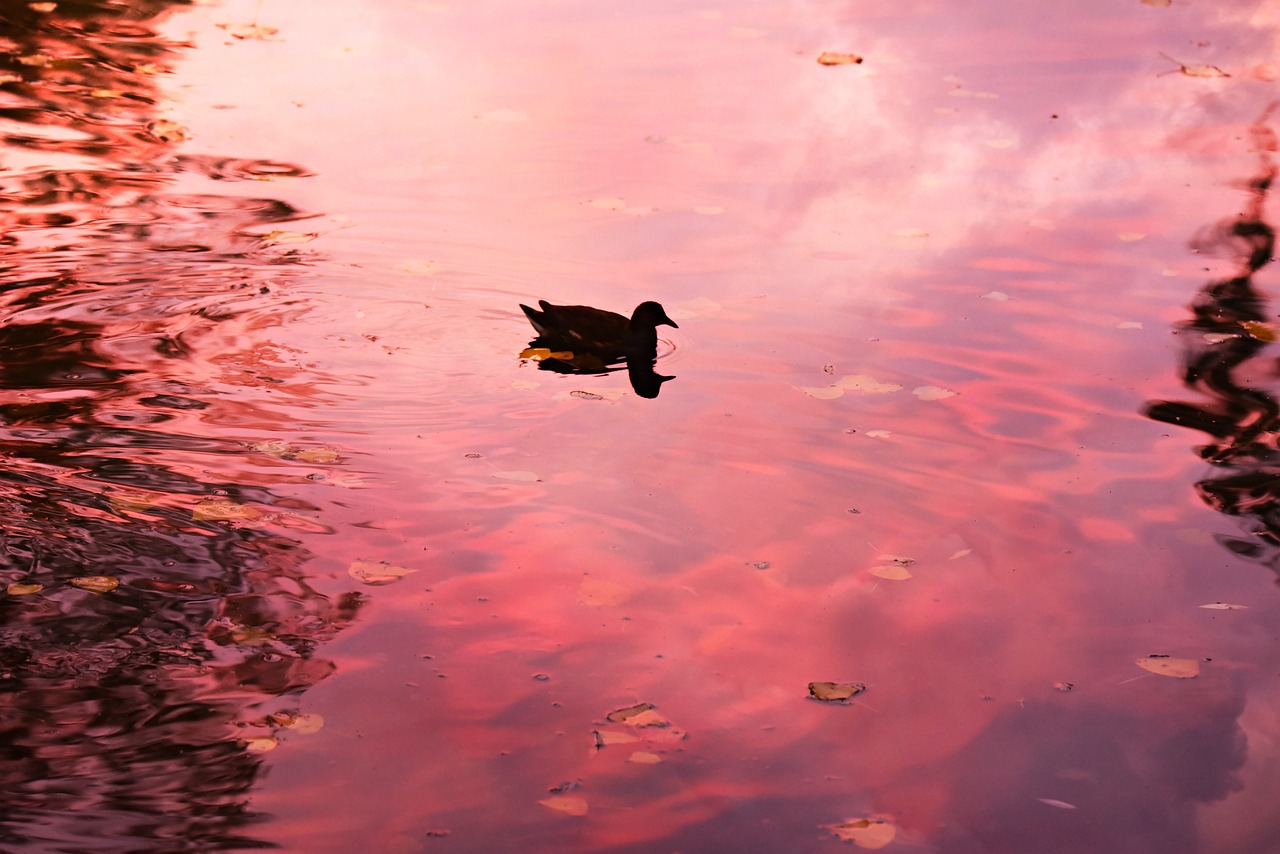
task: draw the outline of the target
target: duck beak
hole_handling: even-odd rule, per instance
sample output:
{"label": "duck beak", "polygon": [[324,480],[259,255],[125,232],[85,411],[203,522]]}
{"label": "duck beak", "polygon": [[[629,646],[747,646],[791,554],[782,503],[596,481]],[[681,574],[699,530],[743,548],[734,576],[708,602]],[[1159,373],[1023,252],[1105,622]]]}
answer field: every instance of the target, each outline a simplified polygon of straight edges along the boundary
{"label": "duck beak", "polygon": [[662,321],[662,325],[668,325],[674,328],[679,328],[677,324],[669,318],[664,316],[664,320]]}

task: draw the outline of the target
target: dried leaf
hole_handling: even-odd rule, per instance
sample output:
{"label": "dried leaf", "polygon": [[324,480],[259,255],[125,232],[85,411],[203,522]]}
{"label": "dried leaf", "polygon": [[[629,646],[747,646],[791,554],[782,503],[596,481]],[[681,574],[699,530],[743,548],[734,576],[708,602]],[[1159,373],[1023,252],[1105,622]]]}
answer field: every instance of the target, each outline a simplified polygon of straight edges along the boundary
{"label": "dried leaf", "polygon": [[1229,77],[1230,75],[1219,68],[1215,66],[1207,65],[1202,65],[1190,66],[1175,59],[1167,54],[1160,52],[1161,56],[1178,66],[1177,70],[1185,76],[1201,78],[1208,78]]}
{"label": "dried leaf", "polygon": [[911,573],[901,565],[895,564],[873,567],[867,570],[871,574],[883,579],[899,581],[912,578]]}
{"label": "dried leaf", "polygon": [[349,567],[348,574],[353,578],[367,585],[378,586],[392,583],[411,573],[416,572],[416,570],[390,564],[386,562],[373,562],[356,560]]}
{"label": "dried leaf", "polygon": [[867,375],[850,375],[839,379],[835,385],[844,389],[867,394],[885,394],[899,391],[903,388],[900,384],[889,382],[881,382]]}
{"label": "dried leaf", "polygon": [[304,462],[317,463],[329,463],[338,461],[340,457],[338,453],[334,448],[322,447],[298,451],[293,454],[293,459]]}
{"label": "dried leaf", "polygon": [[1078,808],[1074,805],[1060,800],[1047,798],[1038,798],[1036,799],[1045,804],[1059,809],[1068,810],[1074,810]]}
{"label": "dried leaf", "polygon": [[666,727],[670,725],[670,721],[656,711],[656,707],[650,703],[640,703],[633,706],[613,711],[606,716],[606,720],[612,723],[621,723],[637,727]]}
{"label": "dried leaf", "polygon": [[305,713],[291,716],[291,721],[282,725],[292,731],[302,734],[313,734],[321,730],[324,725],[324,718],[318,714]]}
{"label": "dried leaf", "polygon": [[896,836],[896,826],[884,819],[878,818],[863,818],[865,819],[849,820],[842,824],[828,826],[835,836],[844,842],[853,842],[857,847],[874,850],[887,846]]}
{"label": "dried leaf", "polygon": [[44,585],[39,583],[24,583],[14,582],[7,585],[7,594],[14,596],[23,596],[37,593],[43,589]]}
{"label": "dried leaf", "polygon": [[274,737],[266,736],[260,737],[253,737],[242,739],[241,743],[249,752],[267,752],[273,750],[278,746],[278,742]]}
{"label": "dried leaf", "polygon": [[912,392],[915,396],[924,401],[930,401],[944,399],[959,394],[952,390],[935,386],[923,386],[915,389]]}
{"label": "dried leaf", "polygon": [[579,797],[565,796],[555,796],[538,801],[540,804],[550,809],[575,816],[583,816],[587,814],[589,807],[587,801]]}
{"label": "dried leaf", "polygon": [[817,57],[817,63],[828,66],[851,64],[861,64],[865,59],[861,56],[850,53],[828,52],[823,52]]}
{"label": "dried leaf", "polygon": [[1223,610],[1231,610],[1246,609],[1250,606],[1236,604],[1232,604],[1217,602],[1219,603],[1211,603],[1197,606],[1204,609]]}
{"label": "dried leaf", "polygon": [[224,499],[215,498],[203,500],[193,508],[193,518],[197,521],[238,521],[255,520],[262,516],[261,511],[249,506],[235,503]]}
{"label": "dried leaf", "polygon": [[547,348],[527,348],[519,354],[519,358],[536,361],[541,361],[551,359],[563,361],[571,361],[574,357],[573,351],[554,351]]}
{"label": "dried leaf", "polygon": [[496,471],[491,474],[492,477],[521,482],[540,482],[541,478],[536,473],[529,471]]}
{"label": "dried leaf", "polygon": [[1277,339],[1275,328],[1270,324],[1258,321],[1244,321],[1239,324],[1250,336],[1259,341],[1266,343],[1274,343]]}
{"label": "dried leaf", "polygon": [[1196,678],[1199,674],[1199,663],[1193,659],[1184,659],[1153,655],[1153,656],[1137,659],[1136,664],[1144,669],[1156,674],[1173,678],[1184,679]]}
{"label": "dried leaf", "polygon": [[78,577],[70,579],[69,584],[92,593],[101,594],[115,590],[119,585],[119,578],[103,576],[91,576],[87,577]]}
{"label": "dried leaf", "polygon": [[663,758],[657,754],[646,751],[636,751],[631,754],[627,761],[638,764],[658,764],[662,762]]}
{"label": "dried leaf", "polygon": [[175,143],[185,141],[189,136],[189,131],[182,125],[177,122],[167,119],[159,119],[150,123],[147,128],[148,132],[155,138],[163,142]]}
{"label": "dried leaf", "polygon": [[811,682],[807,685],[811,696],[821,701],[834,702],[847,700],[865,691],[867,687],[862,683]]}

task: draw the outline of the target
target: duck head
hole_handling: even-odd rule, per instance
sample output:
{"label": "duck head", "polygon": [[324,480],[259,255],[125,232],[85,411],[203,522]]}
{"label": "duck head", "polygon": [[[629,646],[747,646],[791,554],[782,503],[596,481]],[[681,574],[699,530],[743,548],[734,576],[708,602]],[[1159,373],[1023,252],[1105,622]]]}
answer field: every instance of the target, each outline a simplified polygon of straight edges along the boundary
{"label": "duck head", "polygon": [[631,328],[655,328],[660,325],[667,325],[675,328],[679,328],[677,324],[669,318],[660,304],[654,301],[647,301],[638,305],[632,315],[630,322]]}

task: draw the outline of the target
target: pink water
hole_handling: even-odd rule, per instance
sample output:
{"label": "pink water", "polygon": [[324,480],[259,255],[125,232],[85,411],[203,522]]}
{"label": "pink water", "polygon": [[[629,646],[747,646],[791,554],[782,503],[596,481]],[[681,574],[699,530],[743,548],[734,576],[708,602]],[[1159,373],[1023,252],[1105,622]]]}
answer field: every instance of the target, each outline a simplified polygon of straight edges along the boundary
{"label": "pink water", "polygon": [[[816,852],[857,847],[920,852],[1268,852],[1280,847],[1280,593],[1274,288],[1267,195],[1276,160],[1280,9],[1266,2],[1177,3],[673,2],[100,3],[1,5],[0,292],[0,583],[0,604],[1,850],[30,851]],[[659,327],[660,395],[638,397],[624,372],[561,375],[518,357],[534,334],[517,305],[542,299],[627,312],[643,299],[659,300],[680,328]],[[809,696],[821,680],[866,686],[843,703]],[[862,62],[820,64],[823,52],[859,55]]]}

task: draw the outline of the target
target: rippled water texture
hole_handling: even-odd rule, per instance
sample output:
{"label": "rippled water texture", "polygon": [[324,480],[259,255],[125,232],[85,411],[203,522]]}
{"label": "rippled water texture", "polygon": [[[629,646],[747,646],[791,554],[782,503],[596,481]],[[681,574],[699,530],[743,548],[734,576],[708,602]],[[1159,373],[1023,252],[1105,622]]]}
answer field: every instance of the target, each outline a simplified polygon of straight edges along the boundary
{"label": "rippled water texture", "polygon": [[[799,852],[1269,852],[1280,849],[1280,480],[1273,209],[1280,113],[1280,7],[1264,0],[1076,2],[584,2],[12,2],[0,0],[0,752],[0,850],[19,852]],[[583,335],[536,336],[519,305],[541,301],[623,312],[655,299],[676,325],[590,347]]]}

